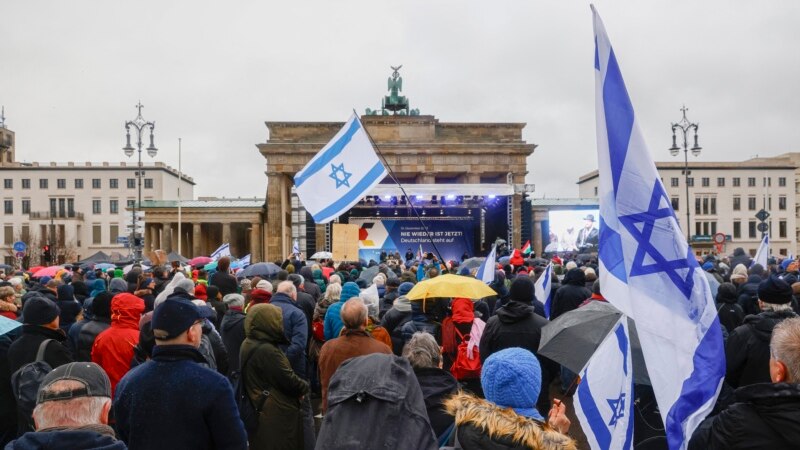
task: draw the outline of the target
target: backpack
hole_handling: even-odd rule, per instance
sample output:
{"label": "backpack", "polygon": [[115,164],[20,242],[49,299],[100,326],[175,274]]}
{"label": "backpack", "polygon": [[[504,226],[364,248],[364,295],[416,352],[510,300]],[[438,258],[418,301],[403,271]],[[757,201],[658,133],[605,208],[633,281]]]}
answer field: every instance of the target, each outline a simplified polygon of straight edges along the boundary
{"label": "backpack", "polygon": [[324,335],[324,321],[320,319],[315,319],[317,320],[312,321],[312,336],[316,341],[321,342],[325,342]]}
{"label": "backpack", "polygon": [[34,430],[34,426],[32,414],[37,402],[37,392],[44,378],[53,368],[44,359],[45,353],[47,346],[54,339],[46,339],[40,343],[36,356],[36,359],[32,362],[24,365],[12,374],[11,379],[12,390],[17,406],[19,417],[25,418],[28,422],[28,427],[30,431]]}
{"label": "backpack", "polygon": [[455,332],[461,340],[457,348],[455,359],[450,369],[451,373],[457,380],[472,379],[480,378],[482,368],[478,348],[472,348],[472,358],[469,357],[468,350],[470,338],[470,334],[464,335],[456,328],[454,327]]}
{"label": "backpack", "polygon": [[248,436],[252,436],[257,432],[259,424],[259,416],[264,404],[270,395],[269,391],[265,390],[261,392],[256,404],[254,404],[247,392],[243,374],[247,363],[252,356],[256,351],[258,346],[251,351],[246,360],[242,361],[240,370],[232,372],[229,378],[232,385],[235,400],[240,417],[243,423]]}

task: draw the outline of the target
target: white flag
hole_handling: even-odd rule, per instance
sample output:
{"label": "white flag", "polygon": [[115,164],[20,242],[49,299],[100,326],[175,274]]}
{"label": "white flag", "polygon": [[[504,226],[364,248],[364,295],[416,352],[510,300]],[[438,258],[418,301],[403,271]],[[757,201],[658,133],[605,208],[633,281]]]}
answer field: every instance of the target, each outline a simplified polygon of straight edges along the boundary
{"label": "white flag", "polygon": [[294,178],[297,195],[305,208],[311,215],[316,223],[327,223],[349,210],[354,205],[385,177],[387,172],[377,155],[357,115],[353,114],[333,139],[318,152]]}
{"label": "white flag", "polygon": [[623,315],[620,321],[612,330],[593,354],[586,367],[580,374],[580,382],[574,396],[575,411],[592,450],[628,450],[632,449],[633,433],[633,374],[632,359],[627,322],[627,318]]}
{"label": "white flag", "polygon": [[483,281],[488,284],[493,282],[495,278],[496,262],[496,244],[493,246],[491,251],[479,268],[476,274],[476,278]]}
{"label": "white flag", "polygon": [[223,244],[213,252],[210,256],[212,259],[217,260],[225,256],[231,256],[230,250],[230,246],[228,243],[224,243],[226,244]]}
{"label": "white flag", "polygon": [[769,239],[769,235],[765,234],[762,240],[755,256],[751,263],[751,267],[756,264],[760,264],[766,270],[768,265],[768,260],[770,249]]}

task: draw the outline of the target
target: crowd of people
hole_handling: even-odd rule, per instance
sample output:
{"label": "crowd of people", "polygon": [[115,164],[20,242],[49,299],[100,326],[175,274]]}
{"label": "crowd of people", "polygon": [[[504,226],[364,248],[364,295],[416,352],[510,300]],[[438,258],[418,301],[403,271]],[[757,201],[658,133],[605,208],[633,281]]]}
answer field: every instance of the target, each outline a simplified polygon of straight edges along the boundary
{"label": "crowd of people", "polygon": [[[543,329],[550,321],[592,302],[605,302],[594,258],[554,263],[549,321],[542,300],[535,297],[534,283],[551,261],[521,258],[516,250],[508,265],[498,265],[491,287],[496,295],[478,299],[454,297],[413,300],[407,296],[418,282],[450,273],[471,278],[476,271],[426,254],[422,260],[393,258],[368,264],[302,261],[292,256],[280,263],[282,270],[269,278],[237,278],[230,269],[230,258],[221,258],[214,273],[177,264],[151,268],[133,267],[129,272],[70,266],[51,277],[34,278],[24,272],[2,273],[0,291],[0,376],[3,394],[0,403],[0,441],[9,449],[316,449],[388,448],[407,449],[576,449],[577,445],[565,402],[579,381],[575,374],[538,353]],[[739,248],[731,257],[699,260],[715,296],[726,345],[727,374],[714,412],[697,428],[688,448],[792,448],[800,439],[800,320],[797,316],[800,268],[796,261],[771,261],[767,268],[753,263]],[[653,439],[636,430],[635,443]],[[647,395],[649,386],[637,386],[637,395]]]}

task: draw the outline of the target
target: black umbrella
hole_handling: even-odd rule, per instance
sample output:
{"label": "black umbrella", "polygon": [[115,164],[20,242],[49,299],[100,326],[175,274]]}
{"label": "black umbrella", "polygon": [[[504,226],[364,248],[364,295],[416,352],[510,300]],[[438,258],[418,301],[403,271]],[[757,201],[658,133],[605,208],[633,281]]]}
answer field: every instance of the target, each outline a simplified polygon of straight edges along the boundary
{"label": "black umbrella", "polygon": [[237,273],[238,277],[253,277],[258,276],[264,278],[272,277],[282,270],[280,266],[270,262],[263,262],[252,264]]}
{"label": "black umbrella", "polygon": [[186,258],[178,253],[173,251],[174,252],[170,252],[167,256],[167,261],[171,263],[176,261],[181,263],[182,264],[186,264],[189,260],[190,259]]}

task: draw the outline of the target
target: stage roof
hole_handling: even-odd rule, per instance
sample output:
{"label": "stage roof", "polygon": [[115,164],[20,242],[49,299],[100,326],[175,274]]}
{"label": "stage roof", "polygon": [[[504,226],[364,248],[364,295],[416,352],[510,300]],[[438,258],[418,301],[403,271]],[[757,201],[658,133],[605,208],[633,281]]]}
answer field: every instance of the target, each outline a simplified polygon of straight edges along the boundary
{"label": "stage roof", "polygon": [[[406,192],[409,196],[421,195],[428,198],[433,195],[442,196],[442,195],[483,196],[495,195],[496,196],[509,196],[514,194],[514,189],[513,185],[505,184],[408,184],[403,186]],[[371,190],[369,195],[378,195],[383,196],[387,195],[400,197],[404,194],[397,185],[381,184]]]}

